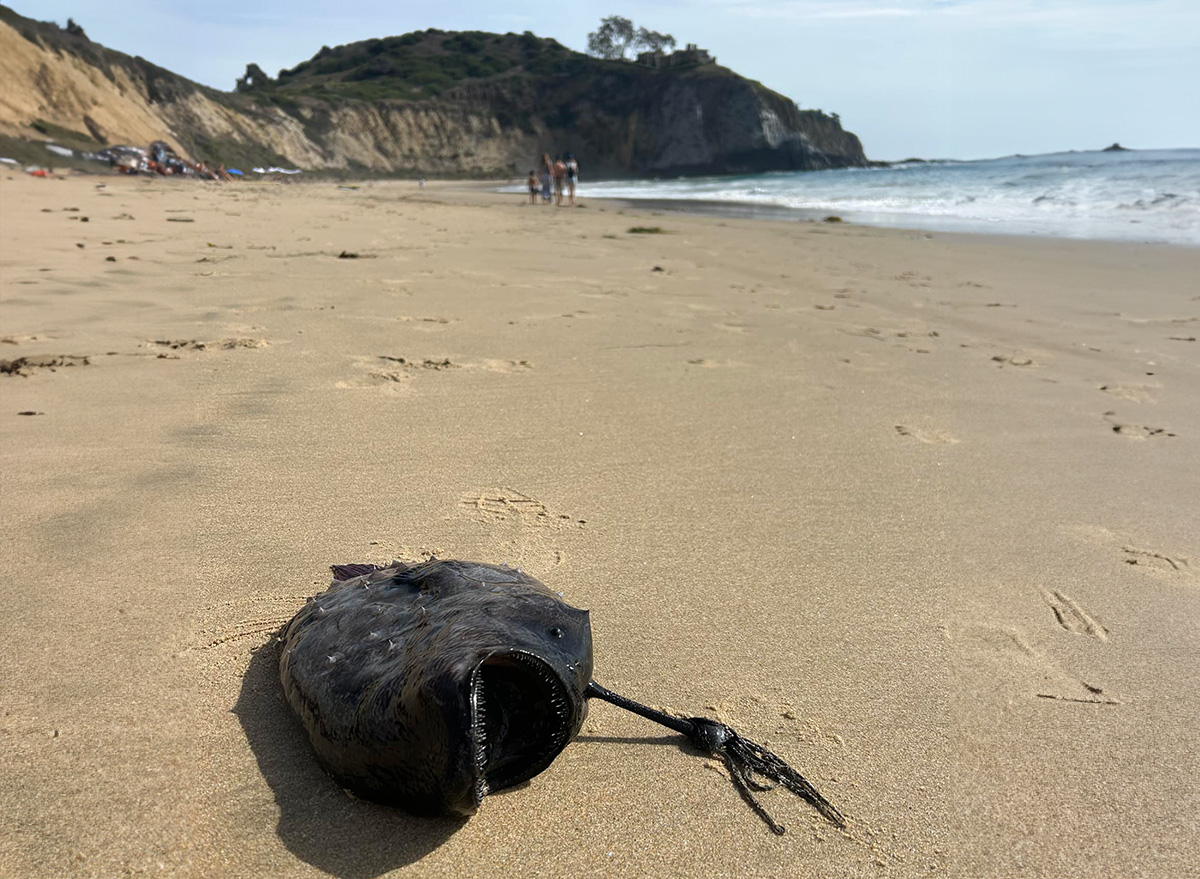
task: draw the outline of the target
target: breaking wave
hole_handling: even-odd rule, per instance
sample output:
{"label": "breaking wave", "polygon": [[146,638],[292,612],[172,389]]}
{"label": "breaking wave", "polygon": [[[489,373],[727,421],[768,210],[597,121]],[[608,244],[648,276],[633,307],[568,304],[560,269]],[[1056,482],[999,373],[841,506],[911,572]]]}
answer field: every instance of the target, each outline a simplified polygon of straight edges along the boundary
{"label": "breaking wave", "polygon": [[758,174],[754,175],[587,183],[581,182],[581,195],[635,199],[702,201],[797,211],[799,217],[835,214],[847,220],[867,224],[954,231],[981,231],[1094,239],[1134,240],[1200,246],[1200,149],[1105,152],[1075,152],[974,161],[913,161],[880,168]]}

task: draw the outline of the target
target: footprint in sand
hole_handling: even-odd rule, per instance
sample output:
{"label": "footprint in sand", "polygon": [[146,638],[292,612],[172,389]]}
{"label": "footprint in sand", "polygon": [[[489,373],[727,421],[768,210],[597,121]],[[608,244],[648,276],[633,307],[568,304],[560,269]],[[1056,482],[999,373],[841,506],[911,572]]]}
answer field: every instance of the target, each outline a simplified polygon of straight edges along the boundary
{"label": "footprint in sand", "polygon": [[57,372],[59,368],[65,367],[86,366],[90,365],[90,358],[86,356],[68,355],[51,355],[47,356],[24,356],[13,359],[0,359],[0,375],[27,377],[36,372],[43,370]]}
{"label": "footprint in sand", "polygon": [[885,338],[882,330],[874,327],[866,327],[854,329],[841,327],[837,330],[847,335],[872,339],[876,341],[884,342]]}
{"label": "footprint in sand", "polygon": [[510,488],[495,488],[463,496],[459,503],[459,510],[472,520],[487,527],[486,541],[491,545],[490,553],[515,565],[527,565],[542,571],[562,564],[565,556],[558,542],[570,531],[578,531],[585,527],[586,521],[560,512],[552,511],[536,499]]}
{"label": "footprint in sand", "polygon": [[1170,432],[1167,428],[1125,423],[1115,420],[1115,412],[1110,411],[1105,413],[1105,419],[1111,426],[1112,432],[1130,439],[1137,440],[1156,438],[1176,437],[1176,433]]}
{"label": "footprint in sand", "polygon": [[582,528],[587,522],[566,514],[549,510],[542,502],[511,488],[496,488],[462,496],[459,506],[477,521],[491,524],[508,522],[530,527],[554,529]]}
{"label": "footprint in sand", "polygon": [[1083,606],[1070,596],[1060,591],[1043,592],[1043,597],[1053,613],[1058,624],[1066,631],[1078,634],[1083,634],[1101,641],[1108,641],[1109,630]]}
{"label": "footprint in sand", "polygon": [[713,360],[705,358],[687,359],[688,364],[708,369],[731,368],[739,367],[745,364],[732,360]]}
{"label": "footprint in sand", "polygon": [[416,358],[392,355],[355,356],[355,367],[365,373],[362,377],[337,382],[335,386],[343,389],[380,388],[389,393],[395,393],[420,373],[443,372],[457,369],[461,366],[447,358]]}
{"label": "footprint in sand", "polygon": [[907,271],[891,276],[893,280],[902,282],[913,288],[926,288],[930,286],[933,280],[931,276],[920,274],[914,271]]}
{"label": "footprint in sand", "polygon": [[421,360],[384,355],[380,355],[379,360],[396,365],[410,373],[431,370],[436,372],[459,369],[476,370],[505,374],[511,374],[524,372],[533,368],[529,361],[494,358],[485,358],[477,361],[455,362],[447,358],[428,358]]}
{"label": "footprint in sand", "polygon": [[227,339],[203,341],[199,340],[150,340],[145,343],[144,347],[152,350],[157,349],[181,351],[232,350],[241,348],[252,349],[266,348],[270,345],[267,340],[259,338],[227,338]]}
{"label": "footprint in sand", "polygon": [[1173,556],[1152,550],[1145,549],[1129,545],[1125,545],[1122,549],[1125,563],[1129,565],[1136,566],[1140,569],[1169,574],[1189,574],[1193,571],[1189,558],[1182,556]]}
{"label": "footprint in sand", "polygon": [[358,356],[354,358],[354,366],[364,374],[335,382],[334,387],[341,389],[353,390],[364,389],[376,389],[388,395],[413,393],[409,385],[414,371],[404,368],[408,364],[397,364],[383,357]]}
{"label": "footprint in sand", "polygon": [[1128,535],[1123,535],[1102,526],[1094,525],[1073,525],[1065,529],[1084,542],[1103,548],[1106,553],[1119,553],[1124,563],[1146,573],[1158,575],[1192,577],[1197,573],[1190,557],[1177,553],[1171,553],[1139,546],[1130,542]]}
{"label": "footprint in sand", "polygon": [[1026,698],[1069,703],[1081,703],[1093,705],[1121,705],[1121,701],[1097,686],[1061,668],[1040,651],[1030,644],[1019,630],[989,626],[971,626],[949,636],[970,648],[967,655],[976,661],[983,660],[987,661],[989,690],[1007,685]]}
{"label": "footprint in sand", "polygon": [[1139,403],[1146,402],[1156,402],[1152,390],[1161,388],[1160,384],[1142,383],[1112,383],[1099,386],[1099,390],[1117,397]]}
{"label": "footprint in sand", "polygon": [[378,355],[378,360],[390,364],[394,364],[405,371],[412,372],[425,370],[442,371],[457,369],[461,366],[453,362],[448,358],[427,358],[420,360],[408,358],[401,356]]}
{"label": "footprint in sand", "polygon": [[1028,367],[1037,365],[1035,361],[1031,358],[1021,355],[1013,354],[1015,355],[996,355],[991,357],[991,360],[999,364],[999,368],[1003,368],[1007,366],[1020,367]]}
{"label": "footprint in sand", "polygon": [[534,368],[528,360],[515,360],[491,358],[471,362],[463,365],[467,368],[503,374],[515,374],[525,372]]}
{"label": "footprint in sand", "polygon": [[898,436],[909,437],[925,444],[956,444],[961,441],[947,432],[917,429],[904,425],[895,425],[894,428]]}
{"label": "footprint in sand", "polygon": [[337,382],[334,386],[344,389],[378,388],[389,394],[399,393],[403,387],[422,374],[447,372],[462,369],[504,374],[514,374],[526,372],[534,368],[529,361],[494,358],[468,362],[453,361],[447,357],[421,358],[393,355],[377,355],[354,358],[356,368],[366,373],[361,377]]}
{"label": "footprint in sand", "polygon": [[412,323],[414,329],[430,332],[438,331],[455,321],[449,318],[441,317],[427,317],[415,317],[397,318],[401,322],[407,322]]}

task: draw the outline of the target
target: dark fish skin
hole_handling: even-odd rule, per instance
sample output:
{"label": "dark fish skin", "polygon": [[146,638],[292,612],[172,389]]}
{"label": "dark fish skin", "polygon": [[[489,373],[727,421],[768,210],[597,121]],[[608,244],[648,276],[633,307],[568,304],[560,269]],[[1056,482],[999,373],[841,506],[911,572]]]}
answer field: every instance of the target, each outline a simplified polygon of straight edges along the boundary
{"label": "dark fish skin", "polygon": [[586,692],[592,673],[592,641],[588,612],[573,608],[535,578],[507,566],[435,560],[412,566],[397,561],[384,568],[368,565],[335,567],[335,579],[328,591],[312,599],[281,633],[280,673],[286,697],[307,731],[319,760],[340,784],[361,797],[426,815],[473,815],[486,793],[521,783],[545,769],[579,731],[587,714]]}
{"label": "dark fish skin", "polygon": [[583,726],[589,698],[598,698],[676,731],[701,750],[723,760],[741,797],[776,835],[785,832],[755,796],[778,785],[806,801],[836,827],[846,827],[846,819],[805,777],[772,752],[718,720],[669,714],[611,691],[591,679],[593,659],[589,616],[519,569],[480,563],[432,559],[424,564],[335,565],[332,587],[306,604],[281,634],[280,672],[286,696],[308,733],[319,760],[339,783],[359,796],[425,815],[472,815],[488,793],[522,783],[547,768]]}

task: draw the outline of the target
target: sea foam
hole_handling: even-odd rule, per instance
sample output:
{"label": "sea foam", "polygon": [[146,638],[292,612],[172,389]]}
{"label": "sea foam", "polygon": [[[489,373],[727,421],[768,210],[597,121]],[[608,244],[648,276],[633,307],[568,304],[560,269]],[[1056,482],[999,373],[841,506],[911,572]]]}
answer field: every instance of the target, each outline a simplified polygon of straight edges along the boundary
{"label": "sea foam", "polygon": [[580,188],[581,195],[638,199],[702,201],[795,210],[800,217],[834,213],[849,221],[878,225],[956,231],[980,231],[1096,239],[1134,240],[1200,246],[1200,149],[1103,152],[1075,152],[974,161],[903,162],[889,167],[678,179],[598,182]]}

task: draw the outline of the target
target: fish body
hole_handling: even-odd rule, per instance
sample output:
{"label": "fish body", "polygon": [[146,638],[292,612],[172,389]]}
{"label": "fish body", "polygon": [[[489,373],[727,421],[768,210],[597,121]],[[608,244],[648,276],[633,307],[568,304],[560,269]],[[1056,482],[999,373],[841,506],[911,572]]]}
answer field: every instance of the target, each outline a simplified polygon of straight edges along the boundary
{"label": "fish body", "polygon": [[560,595],[518,569],[481,563],[433,559],[421,564],[335,565],[333,585],[302,608],[281,633],[280,673],[286,697],[306,729],[317,756],[336,781],[360,797],[401,807],[416,814],[470,816],[488,793],[520,784],[546,769],[582,727],[590,698],[597,698],[665,726],[690,739],[694,746],[723,760],[741,797],[776,834],[785,832],[755,796],[778,785],[806,801],[836,826],[845,827],[845,818],[801,774],[772,752],[717,720],[669,714],[613,692],[592,680],[593,654],[589,612],[569,606]]}
{"label": "fish body", "polygon": [[547,768],[580,729],[587,712],[586,691],[592,675],[592,640],[588,612],[571,607],[536,579],[514,568],[471,562],[433,560],[420,564],[335,566],[332,587],[306,604],[281,634],[280,674],[286,697],[305,728],[319,760],[340,784],[362,798],[394,805],[423,815],[471,815],[488,793],[522,783]]}

